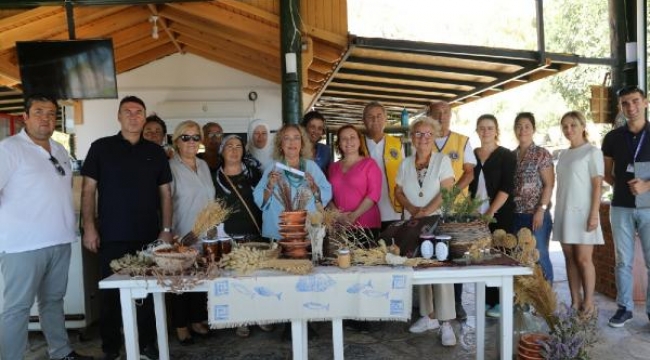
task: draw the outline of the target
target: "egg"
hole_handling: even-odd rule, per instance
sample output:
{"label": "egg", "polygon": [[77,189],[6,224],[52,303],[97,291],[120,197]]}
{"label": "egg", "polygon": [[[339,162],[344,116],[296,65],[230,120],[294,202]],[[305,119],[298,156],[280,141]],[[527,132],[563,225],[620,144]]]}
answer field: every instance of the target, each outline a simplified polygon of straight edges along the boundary
{"label": "egg", "polygon": [[448,246],[443,242],[439,242],[436,244],[435,251],[437,260],[442,261],[448,260],[447,259],[449,254],[448,253]]}
{"label": "egg", "polygon": [[422,257],[426,259],[430,259],[433,257],[434,253],[434,248],[433,244],[430,240],[426,240],[422,242],[420,250],[421,252]]}

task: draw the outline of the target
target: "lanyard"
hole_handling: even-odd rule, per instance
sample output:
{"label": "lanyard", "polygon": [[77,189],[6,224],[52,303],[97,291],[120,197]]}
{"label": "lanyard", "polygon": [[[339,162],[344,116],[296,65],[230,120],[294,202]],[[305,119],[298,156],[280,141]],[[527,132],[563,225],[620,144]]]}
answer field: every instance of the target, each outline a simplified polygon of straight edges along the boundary
{"label": "lanyard", "polygon": [[[644,141],[646,134],[646,130],[645,127],[642,131],[642,134],[640,139],[634,151],[633,160],[632,158],[632,163],[636,162],[636,160],[640,151],[640,149]],[[633,143],[632,136],[628,134],[629,135],[627,138],[629,147],[632,153]]]}

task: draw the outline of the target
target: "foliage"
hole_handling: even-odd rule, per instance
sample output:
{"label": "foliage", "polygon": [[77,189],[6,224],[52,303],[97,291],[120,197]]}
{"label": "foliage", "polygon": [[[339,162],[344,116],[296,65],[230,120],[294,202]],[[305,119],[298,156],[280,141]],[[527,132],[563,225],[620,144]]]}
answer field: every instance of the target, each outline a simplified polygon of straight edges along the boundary
{"label": "foliage", "polygon": [[542,343],[543,348],[541,352],[545,359],[550,360],[586,360],[590,359],[589,350],[596,342],[598,338],[598,331],[597,316],[582,316],[577,310],[573,309],[566,304],[562,304],[554,314],[554,321],[550,331],[550,338]]}
{"label": "foliage", "polygon": [[460,188],[454,185],[451,189],[441,188],[442,202],[441,209],[443,221],[450,222],[470,222],[479,219],[483,220],[489,223],[493,219],[482,216],[479,212],[479,209],[483,203],[487,201],[487,199],[479,199],[462,193]]}

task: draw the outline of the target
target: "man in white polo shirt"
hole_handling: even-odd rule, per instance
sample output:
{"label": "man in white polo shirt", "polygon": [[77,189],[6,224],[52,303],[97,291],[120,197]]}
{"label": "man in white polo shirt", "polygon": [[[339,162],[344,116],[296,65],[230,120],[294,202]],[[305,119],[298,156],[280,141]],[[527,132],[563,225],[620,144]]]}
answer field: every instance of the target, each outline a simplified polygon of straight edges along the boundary
{"label": "man in white polo shirt", "polygon": [[24,116],[25,128],[19,133],[0,142],[0,269],[4,282],[4,305],[0,319],[0,358],[10,360],[24,358],[27,344],[29,311],[37,297],[41,326],[47,340],[49,357],[53,359],[76,360],[93,358],[77,354],[70,346],[65,325],[63,302],[67,287],[71,250],[70,243],[76,239],[75,226],[76,222],[72,197],[72,173],[68,154],[62,145],[50,139],[54,131],[58,107],[55,100],[47,96],[35,95],[27,98]]}

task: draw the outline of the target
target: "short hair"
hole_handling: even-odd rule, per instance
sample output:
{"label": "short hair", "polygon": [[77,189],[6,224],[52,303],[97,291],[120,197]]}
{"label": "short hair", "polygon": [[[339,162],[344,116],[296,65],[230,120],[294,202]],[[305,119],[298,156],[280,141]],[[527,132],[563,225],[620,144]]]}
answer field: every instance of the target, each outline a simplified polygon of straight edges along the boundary
{"label": "short hair", "polygon": [[560,122],[560,126],[562,126],[562,122],[563,122],[565,118],[569,118],[577,122],[584,128],[583,133],[583,137],[587,142],[588,140],[588,135],[586,129],[586,118],[581,112],[573,110],[575,111],[570,111],[561,116]]}
{"label": "short hair", "polygon": [[326,124],[326,120],[324,116],[319,112],[315,110],[309,112],[305,114],[302,120],[301,124],[303,127],[307,127],[307,126],[311,121],[315,119],[324,121],[322,122]]}
{"label": "short hair", "polygon": [[166,135],[167,133],[167,129],[166,124],[160,117],[155,114],[149,115],[151,116],[146,117],[146,120],[145,125],[151,122],[154,122],[160,125],[163,131],[163,134]]}
{"label": "short hair", "polygon": [[381,108],[385,116],[387,113],[385,108],[382,104],[377,101],[371,101],[371,102],[367,104],[364,108],[363,112],[362,119],[365,119],[366,116],[368,111],[373,108]]}
{"label": "short hair", "polygon": [[198,123],[192,120],[186,120],[177,125],[172,136],[172,143],[173,147],[177,152],[178,150],[177,141],[180,137],[187,129],[192,128],[196,128],[196,129],[199,133],[200,136],[201,134],[201,128]]}
{"label": "short hair", "polygon": [[284,124],[277,132],[274,141],[273,157],[277,160],[282,159],[284,156],[282,152],[282,139],[286,131],[290,129],[296,129],[300,133],[301,139],[301,146],[300,157],[306,159],[312,159],[312,147],[308,137],[303,127],[296,124]]}
{"label": "short hair", "polygon": [[518,123],[524,119],[528,119],[531,123],[534,131],[535,129],[536,131],[536,125],[535,118],[532,112],[521,112],[517,114],[515,119],[513,128],[517,128]]}
{"label": "short hair", "polygon": [[410,134],[413,135],[415,132],[416,127],[423,125],[429,126],[433,129],[433,133],[435,137],[440,137],[442,134],[442,127],[439,121],[435,120],[427,115],[422,117],[418,118],[410,124],[409,129]]}
{"label": "short hair", "polygon": [[138,97],[136,96],[130,95],[123,98],[122,98],[119,104],[119,108],[117,109],[121,109],[122,105],[129,102],[136,103],[142,106],[146,113],[146,107],[144,101]]}
{"label": "short hair", "polygon": [[24,105],[25,109],[25,113],[29,114],[29,111],[35,101],[42,102],[49,102],[55,105],[57,114],[59,110],[59,106],[56,99],[53,96],[45,94],[39,93],[29,95],[25,100],[25,104]]}
{"label": "short hair", "polygon": [[202,130],[203,136],[207,137],[207,135],[209,128],[215,126],[217,126],[222,129],[221,130],[223,133],[223,127],[219,124],[215,122],[209,122],[204,125],[203,124]]}
{"label": "short hair", "polygon": [[[350,129],[354,130],[358,137],[360,142],[364,140],[361,139],[363,139],[362,134],[358,128],[350,124],[348,124],[341,127],[337,130],[336,136],[335,147],[335,151],[343,158],[345,157],[343,153],[340,148],[340,139],[341,133],[345,130]],[[360,143],[360,145],[358,151],[360,156],[366,156],[365,152],[363,148]]]}
{"label": "short hair", "polygon": [[623,87],[616,92],[617,97],[620,98],[620,97],[634,93],[638,93],[643,97],[645,97],[645,93],[641,88],[636,85],[628,85]]}
{"label": "short hair", "polygon": [[499,140],[500,131],[498,121],[496,117],[492,114],[484,114],[479,116],[476,122],[476,126],[478,131],[478,126],[480,122],[484,120],[488,120],[493,122],[495,126],[496,132],[495,140],[498,142]]}

